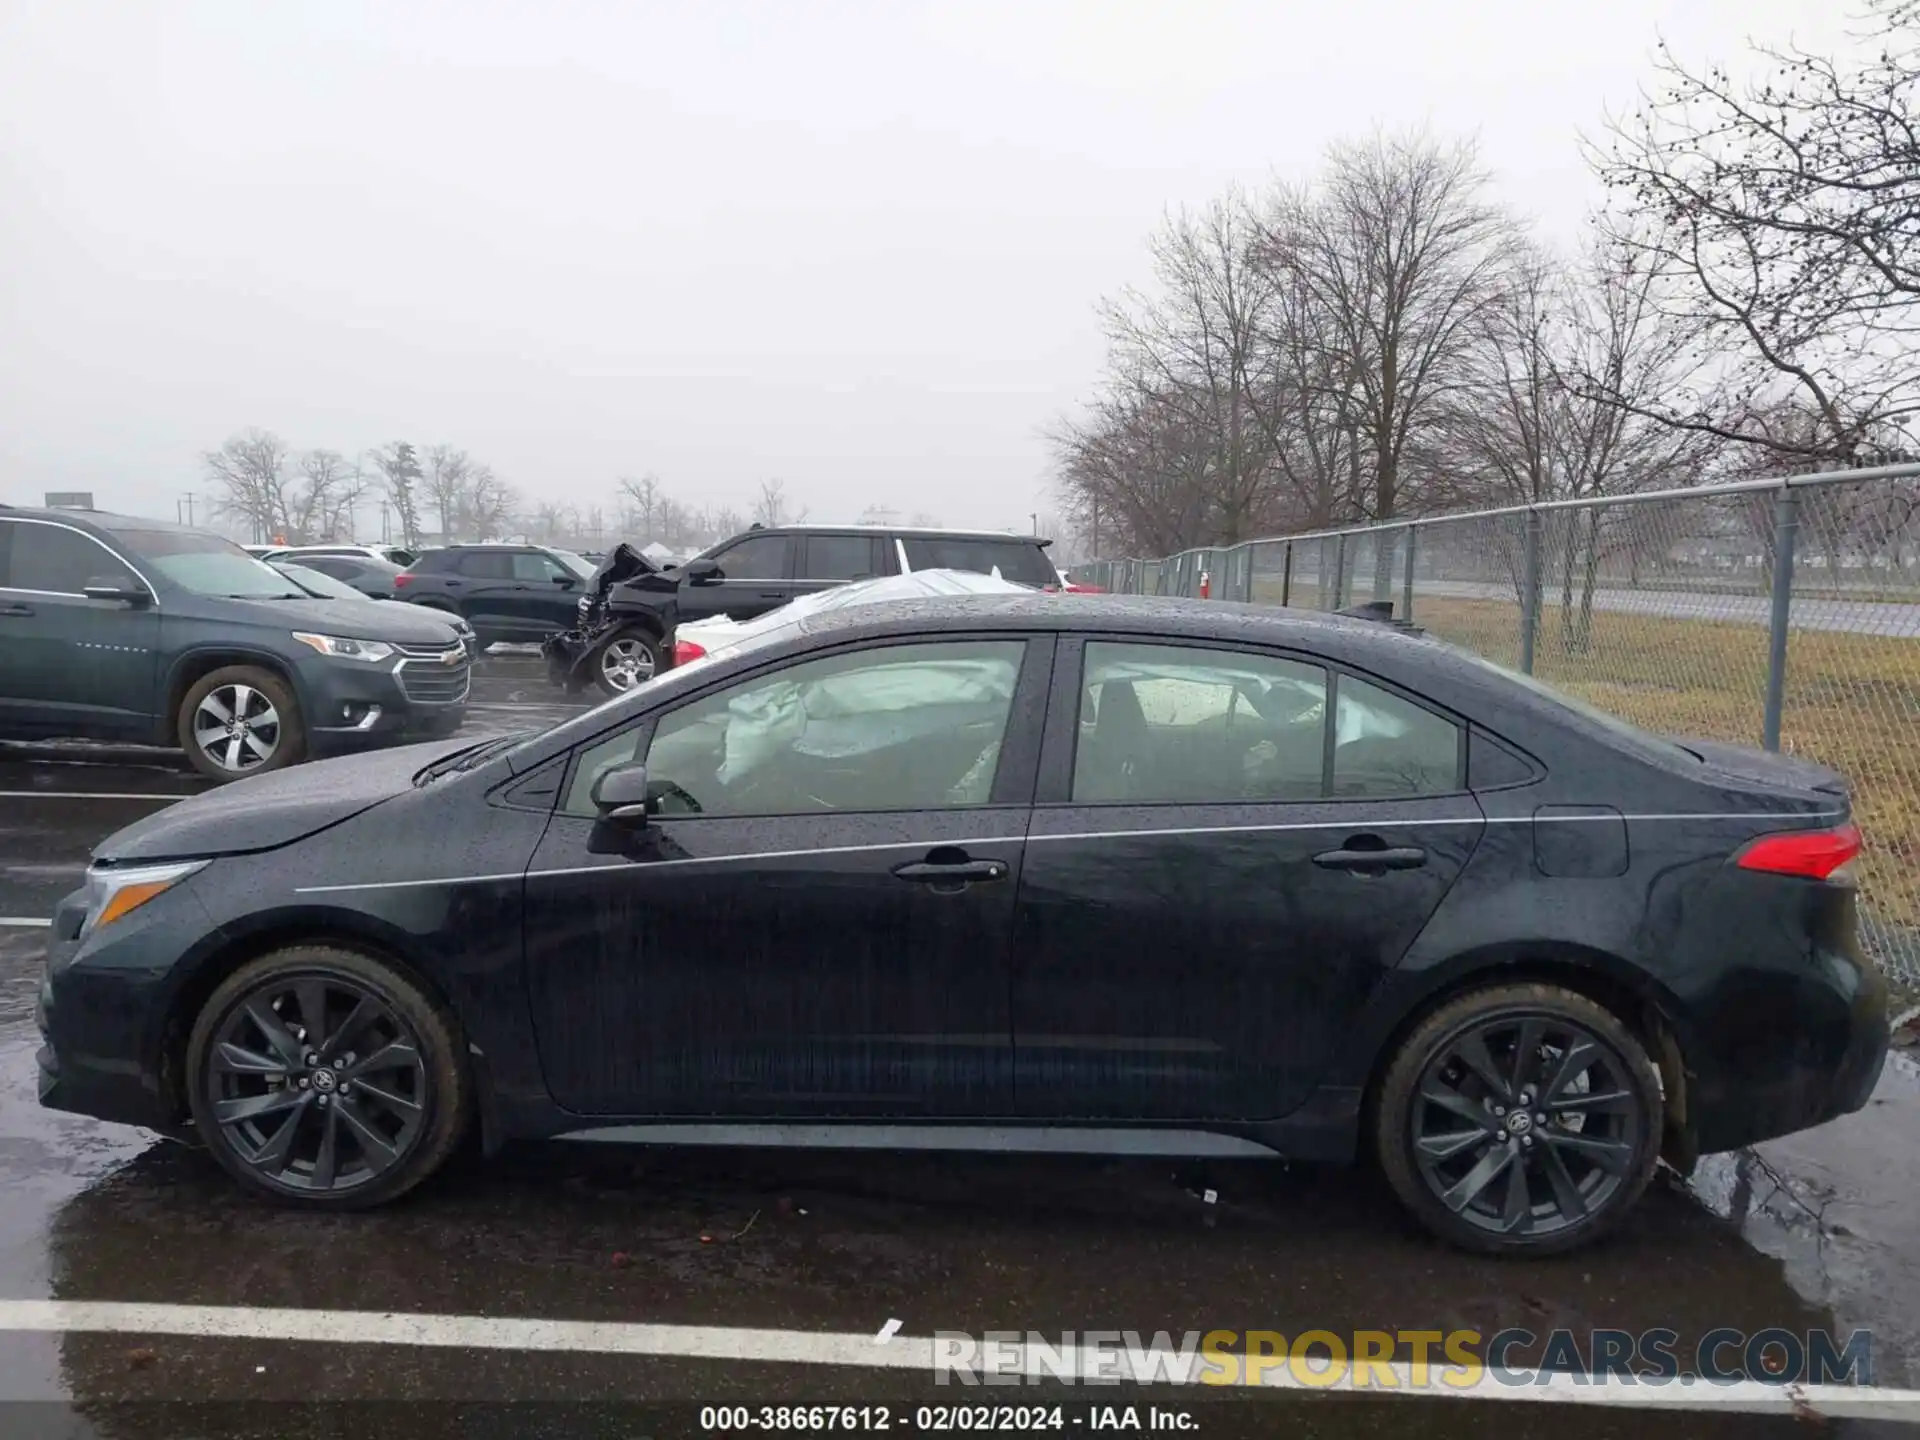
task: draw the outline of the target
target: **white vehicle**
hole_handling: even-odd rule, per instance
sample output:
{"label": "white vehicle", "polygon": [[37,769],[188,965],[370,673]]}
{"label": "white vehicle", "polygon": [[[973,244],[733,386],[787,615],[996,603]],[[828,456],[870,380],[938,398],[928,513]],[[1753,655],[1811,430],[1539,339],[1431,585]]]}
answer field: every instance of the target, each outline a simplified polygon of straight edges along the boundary
{"label": "white vehicle", "polygon": [[808,616],[846,606],[895,602],[936,595],[977,594],[1037,594],[1033,588],[994,576],[952,569],[932,569],[854,582],[807,594],[749,621],[737,621],[721,616],[677,626],[671,653],[674,668],[798,627]]}
{"label": "white vehicle", "polygon": [[348,556],[378,559],[403,567],[410,565],[416,557],[415,552],[394,545],[366,545],[350,543],[322,543],[292,546],[247,546],[250,552],[269,560],[290,559],[296,561],[304,556]]}

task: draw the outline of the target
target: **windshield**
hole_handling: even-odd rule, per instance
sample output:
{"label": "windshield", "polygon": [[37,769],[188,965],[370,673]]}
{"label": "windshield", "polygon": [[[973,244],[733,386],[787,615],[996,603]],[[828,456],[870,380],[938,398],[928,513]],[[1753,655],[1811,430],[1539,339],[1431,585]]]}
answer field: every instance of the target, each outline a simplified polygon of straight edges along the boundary
{"label": "windshield", "polygon": [[273,566],[298,586],[320,598],[362,601],[368,598],[338,579],[307,567],[293,563],[276,561]]}
{"label": "windshield", "polygon": [[1441,641],[1456,655],[1487,671],[1493,672],[1535,695],[1570,711],[1614,736],[1666,760],[1698,763],[1699,757],[1683,747],[1645,730],[1622,718],[1592,705],[1533,676],[1507,667],[1459,646]]}
{"label": "windshield", "polygon": [[1057,586],[1058,576],[1039,544],[1017,538],[920,536],[902,538],[909,565],[916,571],[936,568],[968,571],[981,574],[998,574],[1001,578],[1034,587]]}
{"label": "windshield", "polygon": [[300,599],[309,598],[290,578],[226,538],[205,532],[184,530],[116,531],[116,537],[175,585],[196,595],[245,599]]}
{"label": "windshield", "polygon": [[563,564],[579,578],[584,580],[592,578],[597,568],[580,555],[563,549],[549,549],[548,553]]}

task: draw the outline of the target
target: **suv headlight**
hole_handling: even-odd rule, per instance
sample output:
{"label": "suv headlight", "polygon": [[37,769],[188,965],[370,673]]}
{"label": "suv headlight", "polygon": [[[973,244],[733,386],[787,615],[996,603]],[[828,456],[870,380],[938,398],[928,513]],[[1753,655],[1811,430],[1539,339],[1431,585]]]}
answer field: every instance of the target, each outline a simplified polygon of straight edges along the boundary
{"label": "suv headlight", "polygon": [[366,662],[378,662],[391,657],[395,652],[391,645],[378,641],[300,632],[292,632],[292,638],[325,655]]}
{"label": "suv headlight", "polygon": [[194,861],[112,867],[89,866],[83,889],[87,910],[79,933],[82,938],[124,917],[200,870],[210,862]]}

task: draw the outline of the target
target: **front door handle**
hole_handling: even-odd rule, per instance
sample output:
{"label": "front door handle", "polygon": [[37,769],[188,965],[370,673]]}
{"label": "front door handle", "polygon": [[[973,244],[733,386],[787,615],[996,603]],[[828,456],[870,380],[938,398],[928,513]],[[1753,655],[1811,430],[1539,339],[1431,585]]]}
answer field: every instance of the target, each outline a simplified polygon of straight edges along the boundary
{"label": "front door handle", "polygon": [[1421,847],[1395,847],[1358,844],[1367,837],[1356,837],[1344,847],[1313,855],[1313,863],[1321,868],[1343,870],[1359,874],[1378,874],[1387,871],[1420,868],[1427,863],[1427,852]]}
{"label": "front door handle", "polygon": [[0,605],[0,616],[31,617],[35,612],[32,606],[23,603],[9,602]]}
{"label": "front door handle", "polygon": [[937,893],[958,893],[971,884],[986,883],[1003,879],[1009,874],[1009,867],[1005,861],[955,858],[950,860],[927,860],[903,864],[894,868],[891,873],[898,879],[928,885]]}

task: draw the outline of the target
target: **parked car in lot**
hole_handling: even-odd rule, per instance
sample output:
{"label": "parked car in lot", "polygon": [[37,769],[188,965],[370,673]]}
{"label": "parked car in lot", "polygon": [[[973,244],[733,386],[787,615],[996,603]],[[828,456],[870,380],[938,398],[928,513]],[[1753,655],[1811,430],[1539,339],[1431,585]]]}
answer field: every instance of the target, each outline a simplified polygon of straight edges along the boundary
{"label": "parked car in lot", "polygon": [[806,596],[849,583],[938,569],[989,575],[1035,589],[1068,588],[1045,554],[1049,540],[1007,533],[905,529],[870,526],[756,526],[677,566],[662,570],[629,546],[620,546],[594,574],[572,617],[547,653],[564,652],[564,662],[552,677],[564,683],[595,684],[614,694],[670,666],[678,627],[718,619],[747,621]]}
{"label": "parked car in lot", "polygon": [[423,1181],[475,1127],[488,1151],[512,1137],[1094,1151],[1347,1160],[1364,1146],[1415,1216],[1448,1240],[1490,1252],[1547,1253],[1588,1241],[1621,1220],[1664,1153],[1677,1163],[1817,1124],[1865,1103],[1887,1047],[1885,986],[1857,947],[1849,864],[1860,844],[1841,777],[1803,759],[1653,737],[1434,639],[1373,621],[1194,601],[1032,594],[841,606],[681,668],[546,732],[342,760],[173,806],[110,837],[54,918],[39,1011],[42,1103],[198,1139],[249,1190],[316,1209],[374,1205]]}
{"label": "parked car in lot", "polygon": [[366,545],[335,542],[326,542],[307,545],[261,547],[262,559],[290,558],[305,563],[314,557],[355,557],[378,561],[401,569],[417,560],[418,552],[406,547],[388,544]]}
{"label": "parked car in lot", "polygon": [[200,772],[222,781],[272,770],[306,757],[453,733],[463,718],[471,661],[444,621],[402,607],[366,604],[351,611],[302,591],[284,575],[219,535],[157,521],[92,512],[0,508],[0,738],[20,739],[65,737],[180,746]]}
{"label": "parked car in lot", "polygon": [[388,560],[367,556],[299,553],[269,556],[270,563],[294,562],[310,573],[318,572],[368,598],[379,600],[394,600],[398,592],[397,578],[403,571],[403,567]]}
{"label": "parked car in lot", "polygon": [[[399,605],[396,601],[371,596],[332,576],[306,565],[281,560],[270,562],[276,570],[313,597],[356,604]],[[444,622],[453,639],[463,646],[472,661],[479,658],[481,650],[477,637],[469,625],[456,614],[435,613],[433,619]],[[421,612],[410,607],[404,612],[411,617]]]}
{"label": "parked car in lot", "polygon": [[576,616],[579,597],[594,568],[576,554],[553,547],[503,544],[471,544],[426,551],[405,571],[395,577],[396,598],[429,608],[459,615],[473,627],[484,647],[499,642],[533,643],[570,624]]}

